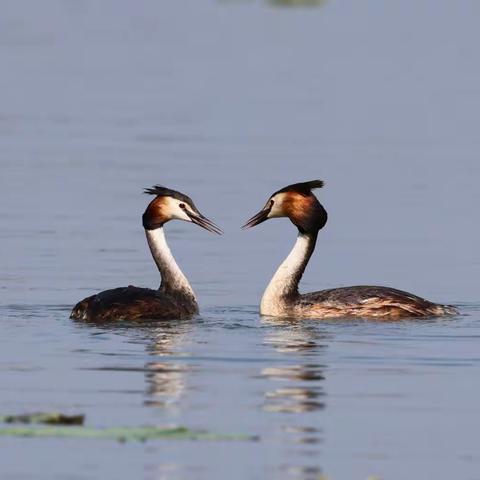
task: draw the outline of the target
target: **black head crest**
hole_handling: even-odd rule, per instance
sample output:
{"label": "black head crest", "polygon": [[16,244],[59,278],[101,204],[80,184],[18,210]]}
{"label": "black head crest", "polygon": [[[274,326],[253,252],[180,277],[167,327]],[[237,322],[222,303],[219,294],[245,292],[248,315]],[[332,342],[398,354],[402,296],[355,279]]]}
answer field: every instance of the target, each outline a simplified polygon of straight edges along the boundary
{"label": "black head crest", "polygon": [[314,181],[303,182],[289,185],[275,192],[272,196],[280,193],[291,192],[295,192],[300,194],[306,196],[310,195],[313,189],[321,188],[324,186],[324,182],[321,180],[312,180]]}
{"label": "black head crest", "polygon": [[170,197],[175,198],[183,202],[187,203],[191,206],[196,210],[195,204],[193,202],[190,197],[180,192],[164,187],[160,185],[155,185],[152,187],[144,189],[144,193],[147,194],[159,196],[166,196]]}

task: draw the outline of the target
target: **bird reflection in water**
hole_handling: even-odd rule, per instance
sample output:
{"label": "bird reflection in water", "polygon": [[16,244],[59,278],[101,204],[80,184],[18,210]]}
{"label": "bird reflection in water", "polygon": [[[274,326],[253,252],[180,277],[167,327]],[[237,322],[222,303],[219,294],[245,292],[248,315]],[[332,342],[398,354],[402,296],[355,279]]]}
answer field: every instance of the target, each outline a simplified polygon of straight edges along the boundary
{"label": "bird reflection in water", "polygon": [[149,330],[148,337],[150,341],[147,347],[147,352],[153,357],[158,357],[158,360],[148,361],[145,366],[146,396],[145,405],[166,408],[176,408],[186,389],[186,383],[185,379],[187,372],[192,368],[189,364],[175,360],[184,351],[185,343],[192,326],[191,322],[184,321],[176,324],[163,324]]}
{"label": "bird reflection in water", "polygon": [[294,461],[295,455],[289,455],[290,462],[281,466],[281,470],[291,477],[307,480],[321,478],[321,469],[318,465],[319,450],[318,445],[322,443],[322,431],[319,425],[320,418],[317,414],[325,408],[325,391],[323,385],[326,367],[318,361],[327,345],[327,339],[319,325],[306,322],[262,318],[262,323],[265,327],[264,344],[271,347],[277,352],[282,354],[280,359],[286,363],[265,368],[261,370],[262,377],[270,379],[264,399],[263,409],[268,412],[287,415],[279,417],[281,422],[281,436],[291,445],[297,445],[295,452],[299,457]]}
{"label": "bird reflection in water", "polygon": [[[323,388],[319,385],[288,385],[290,386],[277,388],[266,392],[266,396],[267,402],[264,407],[267,411],[295,413],[313,411],[324,408],[324,402],[320,399],[324,395]],[[263,369],[262,374],[272,379],[302,381],[308,381],[323,380],[323,376],[315,365],[297,365],[293,366],[268,368]]]}
{"label": "bird reflection in water", "polygon": [[[322,384],[325,367],[315,361],[319,354],[325,346],[324,337],[317,328],[296,322],[289,322],[276,320],[272,321],[263,319],[263,323],[273,327],[265,337],[264,343],[271,346],[278,352],[293,356],[296,362],[293,364],[269,367],[262,370],[262,376],[284,383],[282,386],[266,392],[266,402],[263,408],[268,411],[293,413],[308,412],[323,409],[325,405],[322,398],[325,394]],[[298,362],[308,357],[306,362]]]}

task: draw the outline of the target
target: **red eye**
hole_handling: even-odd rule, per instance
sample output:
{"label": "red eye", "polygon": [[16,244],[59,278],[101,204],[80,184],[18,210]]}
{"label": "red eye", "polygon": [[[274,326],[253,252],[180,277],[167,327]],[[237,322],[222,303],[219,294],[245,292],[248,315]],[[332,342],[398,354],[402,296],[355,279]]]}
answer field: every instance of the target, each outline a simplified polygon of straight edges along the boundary
{"label": "red eye", "polygon": [[186,209],[186,205],[184,203],[180,203],[179,206],[181,208],[185,210]]}

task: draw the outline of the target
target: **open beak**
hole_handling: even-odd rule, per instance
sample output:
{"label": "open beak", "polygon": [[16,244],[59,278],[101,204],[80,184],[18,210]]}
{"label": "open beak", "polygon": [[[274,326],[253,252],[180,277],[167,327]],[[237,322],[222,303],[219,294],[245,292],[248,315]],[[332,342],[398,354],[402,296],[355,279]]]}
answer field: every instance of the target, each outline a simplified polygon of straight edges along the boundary
{"label": "open beak", "polygon": [[224,232],[210,220],[204,216],[202,214],[198,213],[187,212],[187,216],[188,215],[192,222],[213,233],[215,233],[220,235]]}
{"label": "open beak", "polygon": [[269,207],[262,210],[255,215],[246,222],[242,227],[242,229],[245,229],[250,228],[259,224],[267,220],[271,209],[271,207]]}

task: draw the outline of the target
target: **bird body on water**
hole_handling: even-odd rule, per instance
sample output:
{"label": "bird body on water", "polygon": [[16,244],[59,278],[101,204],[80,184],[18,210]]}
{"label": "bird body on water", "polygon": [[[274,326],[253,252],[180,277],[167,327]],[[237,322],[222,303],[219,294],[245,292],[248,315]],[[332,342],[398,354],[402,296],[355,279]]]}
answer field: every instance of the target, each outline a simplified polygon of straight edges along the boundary
{"label": "bird body on water", "polygon": [[221,230],[212,222],[200,213],[190,198],[179,192],[158,185],[145,190],[145,193],[156,195],[154,199],[150,202],[142,218],[148,244],[155,262],[161,275],[161,286],[156,290],[131,286],[117,288],[104,291],[86,298],[76,304],[71,312],[71,318],[78,320],[98,322],[117,320],[166,319],[178,319],[190,317],[198,313],[198,303],[194,292],[189,282],[176,262],[167,244],[164,231],[164,223],[176,219],[194,223],[214,233],[220,234]]}
{"label": "bird body on water", "polygon": [[453,315],[457,313],[454,307],[434,303],[415,295],[389,287],[364,285],[330,289],[304,294],[299,293],[298,286],[316,244],[318,233],[327,223],[327,212],[312,192],[313,189],[323,187],[323,182],[319,180],[290,185],[274,193],[261,211],[250,219],[242,228],[250,228],[271,218],[288,217],[298,229],[298,236],[294,247],[273,276],[263,295],[260,306],[260,314],[268,316],[315,318],[362,317],[368,318],[389,319]]}

